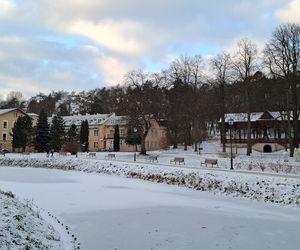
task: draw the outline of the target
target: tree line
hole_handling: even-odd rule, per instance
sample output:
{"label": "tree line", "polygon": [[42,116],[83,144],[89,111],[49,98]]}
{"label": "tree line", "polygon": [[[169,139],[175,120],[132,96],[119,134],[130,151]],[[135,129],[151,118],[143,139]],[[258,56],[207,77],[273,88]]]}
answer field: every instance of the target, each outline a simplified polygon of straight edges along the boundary
{"label": "tree line", "polygon": [[292,156],[295,148],[299,147],[299,99],[300,69],[300,24],[288,23],[277,26],[270,38],[265,45],[263,50],[259,51],[257,45],[248,38],[241,39],[236,45],[234,51],[230,52],[223,51],[211,58],[205,58],[200,55],[189,56],[184,55],[172,61],[166,69],[159,72],[149,73],[139,70],[130,71],[126,74],[123,84],[113,87],[100,88],[86,92],[72,93],[72,98],[65,102],[57,105],[57,101],[65,93],[61,92],[54,92],[48,95],[40,94],[28,101],[28,112],[39,112],[43,108],[50,114],[68,115],[72,112],[67,104],[75,100],[78,106],[78,113],[115,113],[129,116],[129,127],[137,129],[140,135],[142,152],[145,152],[145,140],[151,125],[151,118],[167,127],[168,139],[175,149],[180,142],[185,146],[198,143],[205,139],[208,131],[221,121],[219,127],[222,135],[226,133],[224,113],[242,112],[247,113],[247,155],[252,154],[250,113],[258,111],[279,111],[286,115],[289,121],[285,129],[288,136]]}

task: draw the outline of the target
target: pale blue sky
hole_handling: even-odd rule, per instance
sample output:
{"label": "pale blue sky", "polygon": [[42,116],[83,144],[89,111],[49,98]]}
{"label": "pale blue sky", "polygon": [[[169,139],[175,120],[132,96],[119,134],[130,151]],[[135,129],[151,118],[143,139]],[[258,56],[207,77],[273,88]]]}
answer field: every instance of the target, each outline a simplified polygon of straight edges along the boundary
{"label": "pale blue sky", "polygon": [[47,93],[53,90],[79,91],[121,83],[124,75],[127,71],[135,69],[143,69],[147,71],[158,71],[167,67],[171,60],[183,54],[191,55],[200,54],[205,57],[215,55],[223,49],[233,51],[237,41],[244,37],[249,37],[261,48],[270,37],[272,32],[277,25],[284,22],[300,22],[300,0],[176,0],[33,0],[0,0],[0,86],[2,99],[9,91],[18,90],[22,92],[28,97],[39,92]]}

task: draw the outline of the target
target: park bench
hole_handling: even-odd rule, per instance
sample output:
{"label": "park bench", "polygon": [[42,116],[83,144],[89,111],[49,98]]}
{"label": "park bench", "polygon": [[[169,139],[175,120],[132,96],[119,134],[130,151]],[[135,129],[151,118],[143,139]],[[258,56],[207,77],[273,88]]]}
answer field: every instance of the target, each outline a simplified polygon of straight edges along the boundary
{"label": "park bench", "polygon": [[184,159],[183,157],[176,157],[172,160],[170,160],[170,165],[173,161],[174,162],[175,166],[177,162],[180,166],[181,163],[185,164]]}
{"label": "park bench", "polygon": [[6,156],[5,155],[5,153],[1,151],[0,150],[0,155]]}
{"label": "park bench", "polygon": [[158,155],[148,155],[150,156],[146,157],[146,161],[153,162],[158,162]]}
{"label": "park bench", "polygon": [[116,159],[116,155],[113,153],[108,153],[105,157],[105,159],[109,159],[107,160],[112,159]]}
{"label": "park bench", "polygon": [[30,155],[30,153],[28,152],[23,152],[22,154],[23,156]]}
{"label": "park bench", "polygon": [[91,158],[96,158],[96,153],[94,152],[90,152],[90,154],[89,152],[87,156]]}
{"label": "park bench", "polygon": [[211,164],[212,168],[214,164],[215,165],[218,166],[218,160],[216,159],[205,159],[205,161],[203,162],[201,162],[201,166],[204,165],[207,167],[208,164]]}
{"label": "park bench", "polygon": [[67,156],[67,152],[59,152],[59,156]]}

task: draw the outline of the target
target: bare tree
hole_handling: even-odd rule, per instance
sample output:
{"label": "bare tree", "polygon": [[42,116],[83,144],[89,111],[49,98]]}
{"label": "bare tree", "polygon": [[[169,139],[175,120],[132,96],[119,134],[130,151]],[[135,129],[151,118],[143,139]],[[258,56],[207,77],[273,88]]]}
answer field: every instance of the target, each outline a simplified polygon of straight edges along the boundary
{"label": "bare tree", "polygon": [[[273,33],[271,38],[264,51],[266,63],[270,72],[274,77],[283,78],[285,81],[287,92],[287,106],[292,110],[292,125],[288,129],[289,140],[290,148],[290,156],[294,156],[294,149],[299,147],[299,130],[298,126],[299,118],[299,97],[298,88],[300,84],[300,24],[289,23],[278,26]],[[293,129],[293,133],[291,133],[291,128]],[[290,110],[287,110],[288,114]]]}
{"label": "bare tree", "polygon": [[219,89],[219,104],[221,116],[221,136],[223,143],[223,152],[226,152],[225,137],[226,137],[225,124],[225,111],[226,113],[225,106],[225,86],[229,81],[231,76],[230,74],[231,66],[232,66],[231,62],[231,58],[230,54],[223,51],[222,53],[211,59],[210,63],[212,68],[215,73],[215,80]]}
{"label": "bare tree", "polygon": [[127,85],[125,94],[121,103],[124,109],[124,114],[129,115],[129,127],[136,128],[139,133],[141,137],[141,154],[146,154],[145,140],[151,127],[153,120],[159,120],[164,112],[164,96],[162,90],[157,82],[153,83],[153,80],[150,75],[140,70],[138,71],[132,71],[128,73],[125,77],[125,81]]}
{"label": "bare tree", "polygon": [[251,110],[250,87],[250,83],[254,74],[258,69],[258,54],[256,45],[251,41],[246,38],[238,41],[238,49],[235,55],[233,62],[233,66],[239,80],[243,82],[244,86],[244,92],[245,100],[247,115],[247,155],[250,155],[252,151],[251,138]]}
{"label": "bare tree", "polygon": [[[197,138],[193,135],[198,134],[200,127],[198,124],[200,124],[199,119],[203,116],[199,116],[198,107],[197,107],[199,103],[197,90],[202,83],[201,79],[203,76],[203,60],[201,56],[197,55],[193,57],[189,57],[185,55],[177,59],[172,62],[168,71],[169,87],[173,89],[172,92],[176,92],[180,88],[186,88],[186,91],[181,93],[180,96],[181,100],[186,100],[181,107],[181,111],[185,110],[183,114],[178,114],[177,118],[173,116],[171,119],[180,120],[181,126],[175,126],[176,128],[175,132],[178,133],[178,129],[184,130],[184,140],[185,150],[187,149],[187,145],[192,145],[190,144],[195,143],[195,151],[197,148]],[[176,139],[178,135],[174,136],[175,139],[174,144],[175,148],[177,144]],[[175,94],[172,93],[169,98]],[[171,102],[174,100],[170,100]]]}

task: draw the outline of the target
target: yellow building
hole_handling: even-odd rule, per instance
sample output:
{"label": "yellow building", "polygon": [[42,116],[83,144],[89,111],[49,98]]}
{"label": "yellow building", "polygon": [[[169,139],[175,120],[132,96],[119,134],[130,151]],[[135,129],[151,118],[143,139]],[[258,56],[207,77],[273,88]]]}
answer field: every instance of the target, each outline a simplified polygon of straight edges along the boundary
{"label": "yellow building", "polygon": [[[135,151],[135,147],[130,145],[126,144],[125,140],[127,135],[128,125],[128,117],[124,116],[118,116],[114,113],[109,114],[97,114],[89,115],[91,114],[82,115],[64,116],[62,117],[65,123],[65,130],[68,131],[72,124],[76,125],[78,135],[82,121],[87,120],[89,125],[89,146],[88,150],[91,152],[95,152],[104,150],[107,151],[113,150],[114,133],[116,125],[120,126],[119,127],[120,141],[120,152],[131,152]],[[166,132],[166,128],[153,119],[151,122],[151,127],[146,138],[145,145],[147,150],[153,150],[165,148],[167,145]],[[49,123],[51,123],[52,118],[49,118]],[[140,150],[140,147],[137,148]]]}
{"label": "yellow building", "polygon": [[[106,119],[99,123],[97,127],[90,127],[89,132],[89,151],[113,150],[114,133],[116,125],[120,126],[119,127],[120,141],[120,152],[130,152],[135,151],[135,147],[130,145],[126,144],[125,140],[127,136],[127,132],[128,128],[127,126],[128,122],[128,117],[124,116],[117,116],[113,113]],[[146,150],[153,150],[165,148],[167,145],[166,132],[166,128],[153,119],[151,122],[151,127],[146,138],[145,142]]]}
{"label": "yellow building", "polygon": [[5,149],[12,151],[12,129],[14,125],[15,122],[19,116],[23,116],[27,114],[26,113],[20,109],[16,108],[11,108],[13,109],[0,109],[0,148]]}

